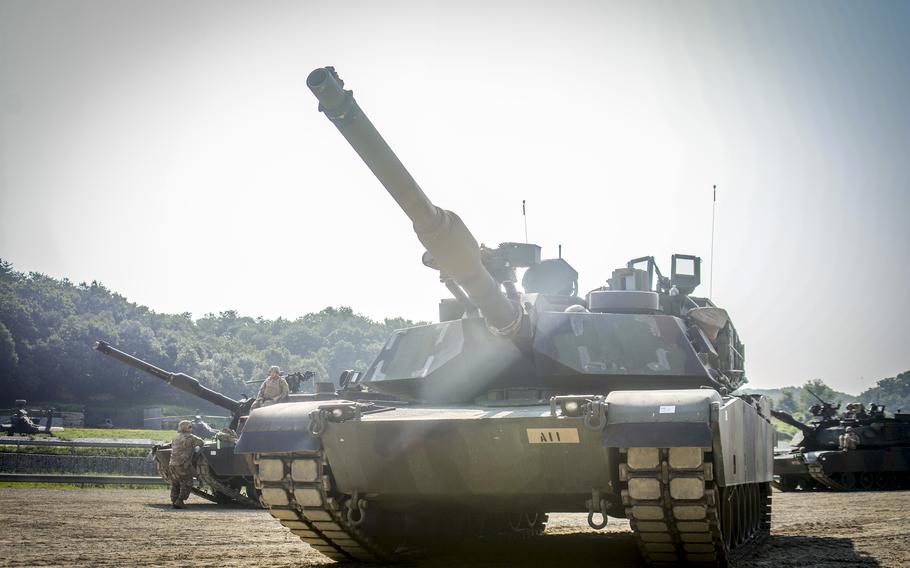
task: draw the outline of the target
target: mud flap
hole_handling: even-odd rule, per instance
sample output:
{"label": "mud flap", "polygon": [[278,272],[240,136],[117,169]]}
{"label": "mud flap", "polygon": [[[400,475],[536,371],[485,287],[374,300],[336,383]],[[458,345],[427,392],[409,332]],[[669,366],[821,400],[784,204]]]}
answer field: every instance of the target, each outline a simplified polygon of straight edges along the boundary
{"label": "mud flap", "polygon": [[711,403],[722,399],[716,391],[704,389],[643,391],[614,391],[607,396],[607,424],[604,429],[604,446],[613,448],[654,447],[666,448],[677,447],[712,448]]}
{"label": "mud flap", "polygon": [[236,454],[313,452],[321,450],[321,442],[310,433],[310,413],[323,405],[347,402],[340,400],[319,400],[321,401],[282,403],[252,410],[244,426],[241,434],[234,448]]}

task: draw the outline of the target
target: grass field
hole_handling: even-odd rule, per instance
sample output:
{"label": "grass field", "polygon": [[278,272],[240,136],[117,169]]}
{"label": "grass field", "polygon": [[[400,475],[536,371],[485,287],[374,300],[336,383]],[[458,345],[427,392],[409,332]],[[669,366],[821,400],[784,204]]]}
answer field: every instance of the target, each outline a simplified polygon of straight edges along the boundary
{"label": "grass field", "polygon": [[73,440],[83,438],[120,439],[145,439],[162,442],[170,442],[172,438],[177,434],[173,431],[165,430],[129,429],[108,429],[86,428],[67,428],[62,432],[55,433],[57,437],[64,440]]}
{"label": "grass field", "polygon": [[[80,439],[143,440],[150,440],[154,443],[169,443],[175,435],[175,432],[164,430],[125,429],[67,428],[63,431],[54,433],[57,438],[70,441]],[[18,453],[68,455],[90,455],[120,457],[142,457],[147,455],[150,450],[141,448],[79,448],[32,446],[23,443],[11,451]],[[46,439],[46,436],[40,435],[31,438],[37,440]]]}

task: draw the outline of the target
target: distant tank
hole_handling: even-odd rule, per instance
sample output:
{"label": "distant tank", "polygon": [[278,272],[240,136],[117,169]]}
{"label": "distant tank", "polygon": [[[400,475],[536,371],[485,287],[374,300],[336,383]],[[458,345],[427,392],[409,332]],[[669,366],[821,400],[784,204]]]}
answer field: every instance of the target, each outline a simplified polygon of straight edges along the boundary
{"label": "distant tank", "polygon": [[[198,483],[193,489],[193,494],[217,503],[233,503],[254,507],[260,507],[258,492],[255,488],[247,460],[233,452],[234,437],[221,435],[220,439],[209,440],[201,449],[195,462]],[[162,380],[171,386],[223,408],[231,413],[230,429],[235,431],[242,428],[242,423],[250,409],[254,399],[236,400],[202,386],[198,380],[185,374],[166,371],[121,351],[102,341],[97,341],[93,348],[110,357]],[[156,446],[154,451],[157,469],[162,477],[169,482],[170,444]]]}
{"label": "distant tank", "polygon": [[[655,566],[721,566],[769,533],[773,435],[767,398],[729,395],[744,382],[744,348],[727,313],[692,293],[700,281],[700,258],[674,254],[670,277],[663,277],[652,257],[639,258],[613,273],[608,286],[579,297],[576,271],[562,258],[541,260],[538,245],[506,242],[494,248],[480,246],[457,215],[433,205],[387,145],[331,67],[314,70],[306,80],[325,113],[403,209],[426,250],[423,263],[435,269],[454,297],[440,303],[440,322],[396,331],[359,381],[360,397],[280,405],[252,410],[234,451],[250,456],[256,484],[272,515],[315,549],[336,560],[385,561],[405,549],[465,538],[541,534],[550,512],[586,512],[590,526],[603,529],[609,517],[628,518],[644,559]],[[515,269],[525,268],[520,292]]]}
{"label": "distant tank", "polygon": [[840,407],[819,399],[820,404],[813,405],[809,412],[816,418],[807,425],[788,413],[772,409],[774,417],[800,430],[791,443],[792,449],[774,454],[775,485],[782,491],[826,489],[835,490],[855,490],[894,489],[908,486],[910,470],[910,414],[898,412],[891,417],[886,416],[884,406],[873,404],[867,409],[862,403],[850,403],[841,414]]}

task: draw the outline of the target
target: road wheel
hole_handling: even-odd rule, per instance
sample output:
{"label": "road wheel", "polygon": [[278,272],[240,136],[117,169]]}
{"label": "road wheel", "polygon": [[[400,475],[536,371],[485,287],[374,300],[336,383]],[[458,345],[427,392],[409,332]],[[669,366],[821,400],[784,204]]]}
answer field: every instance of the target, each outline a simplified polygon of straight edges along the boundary
{"label": "road wheel", "polygon": [[869,490],[875,488],[875,477],[873,473],[869,472],[862,472],[859,477],[859,486],[863,489]]}
{"label": "road wheel", "polygon": [[857,483],[857,477],[855,473],[849,472],[844,472],[839,475],[839,482],[843,485],[846,490],[855,490]]}
{"label": "road wheel", "polygon": [[791,476],[784,476],[782,475],[780,479],[779,488],[782,492],[787,492],[796,490],[798,485],[798,478]]}
{"label": "road wheel", "polygon": [[875,489],[886,489],[888,486],[888,474],[883,472],[879,472],[874,474],[874,485]]}

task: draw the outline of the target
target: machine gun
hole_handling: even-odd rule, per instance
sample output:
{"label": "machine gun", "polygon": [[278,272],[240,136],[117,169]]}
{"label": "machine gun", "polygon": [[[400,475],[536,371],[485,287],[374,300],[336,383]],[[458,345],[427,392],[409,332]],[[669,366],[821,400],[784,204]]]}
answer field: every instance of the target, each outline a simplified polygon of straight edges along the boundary
{"label": "machine gun", "polygon": [[813,416],[819,417],[823,420],[832,420],[837,418],[837,413],[840,408],[840,403],[833,405],[820,397],[810,389],[807,387],[803,388],[818,400],[820,404],[816,404],[809,408],[810,412]]}

